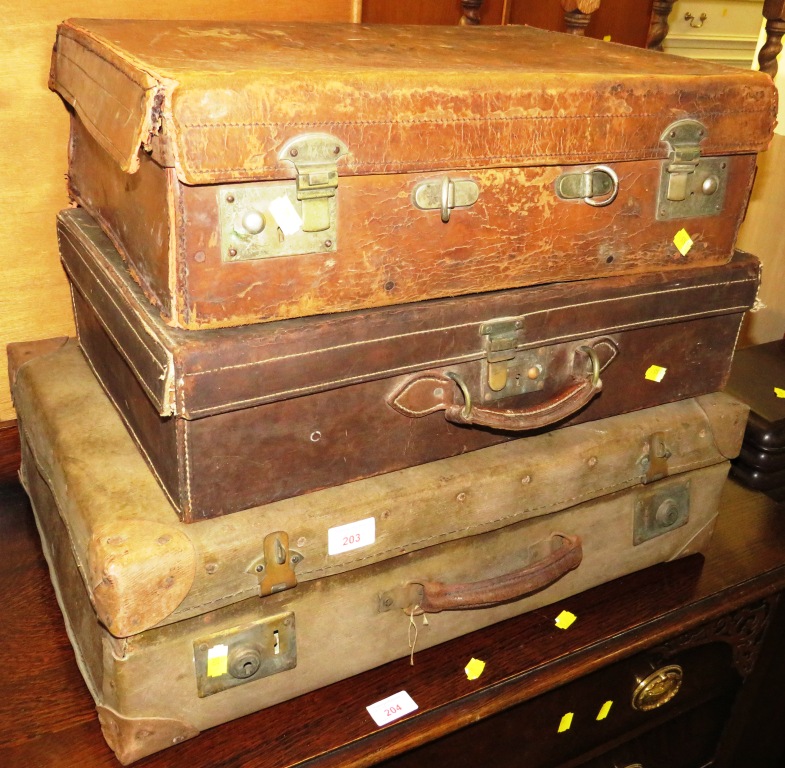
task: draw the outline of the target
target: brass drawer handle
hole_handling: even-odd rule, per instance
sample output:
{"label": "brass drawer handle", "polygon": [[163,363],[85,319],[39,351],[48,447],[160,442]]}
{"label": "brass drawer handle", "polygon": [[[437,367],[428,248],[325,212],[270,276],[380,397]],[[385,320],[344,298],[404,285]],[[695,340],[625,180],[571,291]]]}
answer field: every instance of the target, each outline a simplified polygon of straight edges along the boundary
{"label": "brass drawer handle", "polygon": [[707,19],[707,15],[705,12],[701,14],[699,18],[698,23],[694,23],[695,19],[694,15],[689,11],[684,14],[684,20],[689,22],[689,26],[692,28],[701,28]]}
{"label": "brass drawer handle", "polygon": [[678,665],[667,665],[655,671],[640,682],[633,693],[632,702],[633,708],[640,711],[648,711],[662,706],[674,698],[680,689],[683,681],[683,669]]}

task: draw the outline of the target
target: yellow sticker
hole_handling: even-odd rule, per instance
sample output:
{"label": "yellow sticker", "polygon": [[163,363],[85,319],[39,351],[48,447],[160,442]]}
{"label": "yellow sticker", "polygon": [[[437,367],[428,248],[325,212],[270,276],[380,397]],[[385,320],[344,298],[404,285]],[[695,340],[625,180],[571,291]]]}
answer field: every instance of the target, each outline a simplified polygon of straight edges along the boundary
{"label": "yellow sticker", "polygon": [[609,713],[610,710],[613,703],[612,700],[609,700],[604,703],[601,708],[596,718],[597,722],[598,721],[605,719]]}
{"label": "yellow sticker", "polygon": [[606,42],[610,42],[612,39],[611,35],[606,35],[601,39]]}
{"label": "yellow sticker", "polygon": [[558,730],[558,734],[567,731],[571,726],[574,712],[567,712],[561,719]]}
{"label": "yellow sticker", "polygon": [[673,239],[674,244],[678,250],[683,256],[687,255],[693,244],[693,241],[685,229],[682,229],[677,232]]}
{"label": "yellow sticker", "polygon": [[207,658],[207,677],[217,677],[227,673],[228,645],[221,644],[212,647],[208,649]]}
{"label": "yellow sticker", "polygon": [[775,395],[779,398],[785,398],[785,389],[780,389],[782,388],[775,387],[774,390]]}
{"label": "yellow sticker", "polygon": [[556,617],[555,622],[556,627],[563,629],[567,629],[573,624],[577,617],[567,610],[563,611]]}
{"label": "yellow sticker", "polygon": [[478,659],[472,658],[466,666],[464,670],[469,681],[470,680],[476,680],[483,673],[485,666],[485,662]]}
{"label": "yellow sticker", "polygon": [[656,382],[658,383],[662,381],[668,369],[657,365],[652,365],[645,371],[645,379]]}

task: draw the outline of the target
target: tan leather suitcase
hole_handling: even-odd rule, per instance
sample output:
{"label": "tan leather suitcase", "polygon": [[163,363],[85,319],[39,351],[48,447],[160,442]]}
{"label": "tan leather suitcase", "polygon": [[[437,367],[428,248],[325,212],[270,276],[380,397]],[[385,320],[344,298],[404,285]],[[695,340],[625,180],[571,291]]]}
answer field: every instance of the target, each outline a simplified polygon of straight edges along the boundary
{"label": "tan leather suitcase", "polygon": [[535,287],[230,329],[186,331],[166,327],[129,277],[109,240],[83,210],[67,210],[60,214],[58,227],[62,259],[72,284],[78,336],[85,354],[183,520],[194,521],[470,451],[541,430],[604,417],[719,390],[725,382],[743,312],[752,305],[759,282],[759,263],[741,252],[728,265]]}
{"label": "tan leather suitcase", "polygon": [[22,479],[31,497],[45,552],[80,668],[94,697],[105,737],[124,763],[196,735],[199,731],[395,659],[411,656],[417,664],[417,651],[514,615],[543,606],[635,570],[701,551],[709,542],[730,457],[738,452],[747,408],[720,393],[569,428],[191,525],[179,521],[76,347],[71,342],[57,351],[28,360],[17,371],[13,389],[23,443]]}
{"label": "tan leather suitcase", "polygon": [[564,280],[723,264],[729,259],[752,184],[756,155],[771,139],[775,110],[774,86],[766,75],[528,27],[470,28],[150,21],[72,20],[59,27],[50,83],[73,109],[69,180],[71,193],[106,229],[144,291],[170,325],[191,329],[226,326],[386,305]]}

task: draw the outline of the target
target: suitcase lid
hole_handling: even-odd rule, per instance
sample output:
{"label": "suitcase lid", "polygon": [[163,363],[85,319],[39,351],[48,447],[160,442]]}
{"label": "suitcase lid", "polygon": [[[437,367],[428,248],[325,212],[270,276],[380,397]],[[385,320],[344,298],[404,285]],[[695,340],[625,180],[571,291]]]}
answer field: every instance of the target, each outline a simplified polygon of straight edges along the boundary
{"label": "suitcase lid", "polygon": [[103,148],[129,173],[138,169],[140,149],[151,150],[161,164],[174,167],[180,180],[188,184],[295,178],[295,150],[286,143],[302,134],[325,133],[340,141],[329,146],[338,175],[346,175],[614,161],[668,157],[669,147],[662,139],[666,127],[687,117],[706,126],[700,149],[706,156],[764,150],[772,136],[776,106],[775,88],[767,75],[524,26],[486,27],[388,26],[382,25],[75,19],[59,25],[49,84],[70,104]]}
{"label": "suitcase lid", "polygon": [[385,379],[490,358],[495,341],[488,328],[512,326],[513,357],[519,351],[584,340],[632,329],[725,314],[740,315],[754,304],[761,270],[757,258],[739,251],[728,265],[710,268],[693,268],[631,276],[598,278],[366,310],[223,329],[191,331],[168,328],[131,278],[116,250],[95,221],[81,209],[67,209],[58,215],[58,232],[62,261],[76,290],[83,295],[161,415],[198,418],[374,380]]}
{"label": "suitcase lid", "polygon": [[[76,345],[71,343],[53,352],[30,360],[19,369],[13,388],[23,442],[53,494],[84,582],[100,621],[116,636],[134,635],[156,625],[171,624],[261,594],[269,541],[288,539],[287,553],[296,584],[358,569],[429,547],[500,529],[640,485],[649,479],[649,457],[660,455],[655,446],[668,448],[657,471],[668,477],[721,463],[739,453],[747,407],[721,392],[507,443],[192,524],[181,523]],[[374,519],[373,541],[365,547],[331,552],[329,532],[341,526]],[[683,541],[673,542],[657,537],[665,561],[680,554]],[[22,480],[36,469],[24,460]]]}
{"label": "suitcase lid", "polygon": [[726,390],[750,406],[750,416],[745,440],[758,449],[769,451],[785,451],[785,397],[777,394],[776,390],[785,391],[785,340],[777,340],[737,350],[734,357]]}

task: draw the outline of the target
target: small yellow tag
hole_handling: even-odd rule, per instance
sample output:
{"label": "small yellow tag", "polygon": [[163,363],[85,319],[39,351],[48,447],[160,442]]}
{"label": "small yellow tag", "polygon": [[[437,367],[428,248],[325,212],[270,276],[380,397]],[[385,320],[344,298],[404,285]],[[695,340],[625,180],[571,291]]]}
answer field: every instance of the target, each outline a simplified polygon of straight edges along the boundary
{"label": "small yellow tag", "polygon": [[555,624],[557,628],[563,629],[567,629],[573,624],[577,617],[569,611],[563,611],[555,618]]}
{"label": "small yellow tag", "polygon": [[207,660],[207,677],[217,677],[227,673],[228,650],[228,645],[219,644],[208,649]]}
{"label": "small yellow tag", "polygon": [[652,365],[645,371],[645,379],[656,382],[658,383],[662,381],[668,369],[657,365]]}
{"label": "small yellow tag", "polygon": [[478,659],[472,658],[466,666],[464,670],[469,681],[470,680],[476,680],[483,673],[485,666],[485,662]]}
{"label": "small yellow tag", "polygon": [[612,39],[611,35],[606,35],[601,39],[606,42],[610,42]]}
{"label": "small yellow tag", "polygon": [[774,390],[775,395],[779,398],[785,398],[785,389],[775,387]]}
{"label": "small yellow tag", "polygon": [[609,700],[604,703],[601,708],[596,718],[597,721],[604,720],[608,715],[610,710],[613,703],[612,700]]}
{"label": "small yellow tag", "polygon": [[682,229],[677,232],[673,239],[674,244],[678,250],[683,256],[687,255],[693,244],[693,241],[685,229]]}
{"label": "small yellow tag", "polygon": [[574,713],[568,711],[561,719],[558,730],[558,734],[564,732],[570,729]]}

